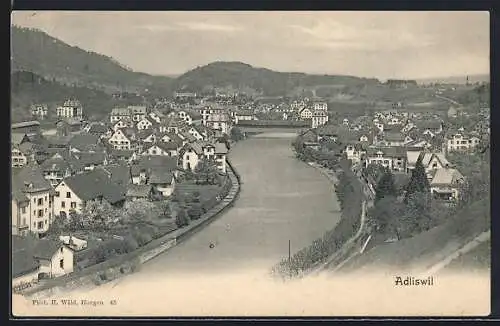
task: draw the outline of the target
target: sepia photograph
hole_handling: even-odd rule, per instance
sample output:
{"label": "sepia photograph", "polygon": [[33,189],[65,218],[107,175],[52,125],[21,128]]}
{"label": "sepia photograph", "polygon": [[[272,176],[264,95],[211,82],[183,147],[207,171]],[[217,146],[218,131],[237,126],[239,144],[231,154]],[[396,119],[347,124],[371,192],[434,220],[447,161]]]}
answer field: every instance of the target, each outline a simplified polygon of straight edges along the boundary
{"label": "sepia photograph", "polygon": [[490,172],[490,14],[482,11],[12,11],[10,24],[11,226],[10,284],[13,317],[266,317],[489,316],[491,307]]}

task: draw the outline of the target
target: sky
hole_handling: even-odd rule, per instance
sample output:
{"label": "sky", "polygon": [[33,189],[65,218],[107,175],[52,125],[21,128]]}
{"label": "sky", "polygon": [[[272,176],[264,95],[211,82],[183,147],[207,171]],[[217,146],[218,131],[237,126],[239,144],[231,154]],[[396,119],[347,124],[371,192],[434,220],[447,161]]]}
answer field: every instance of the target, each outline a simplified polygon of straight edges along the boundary
{"label": "sky", "polygon": [[423,12],[301,11],[248,12],[242,11],[214,11],[196,12],[192,11],[144,12],[39,11],[35,12],[19,11],[12,14],[12,23],[21,26],[41,29],[51,35],[71,45],[110,56],[134,70],[156,75],[175,75],[215,61],[237,61],[277,71],[348,75],[383,79],[392,78],[409,78],[413,79],[481,74],[488,74],[490,58],[489,12],[445,12]]}

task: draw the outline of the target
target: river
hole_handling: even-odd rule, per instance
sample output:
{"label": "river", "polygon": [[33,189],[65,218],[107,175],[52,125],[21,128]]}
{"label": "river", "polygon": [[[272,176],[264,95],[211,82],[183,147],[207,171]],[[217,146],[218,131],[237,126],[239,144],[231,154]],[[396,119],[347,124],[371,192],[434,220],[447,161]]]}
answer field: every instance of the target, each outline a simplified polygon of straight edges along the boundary
{"label": "river", "polygon": [[[240,173],[242,182],[240,196],[232,207],[206,227],[188,239],[142,266],[140,271],[91,290],[88,294],[104,293],[110,296],[120,293],[120,298],[124,297],[123,293],[140,293],[148,288],[155,292],[160,288],[165,288],[169,295],[187,303],[186,308],[196,302],[188,293],[195,291],[189,287],[196,284],[196,292],[214,292],[214,286],[224,279],[224,285],[216,288],[228,292],[229,279],[247,274],[247,278],[239,278],[238,284],[248,284],[248,275],[252,275],[252,281],[267,274],[271,267],[281,259],[288,256],[288,246],[290,240],[292,253],[308,245],[338,223],[340,216],[340,209],[331,184],[320,172],[295,158],[291,148],[291,137],[284,134],[269,134],[251,138],[234,145],[230,153],[230,158],[236,170]],[[201,293],[197,299],[204,300]],[[210,248],[211,243],[215,244],[215,248]]]}

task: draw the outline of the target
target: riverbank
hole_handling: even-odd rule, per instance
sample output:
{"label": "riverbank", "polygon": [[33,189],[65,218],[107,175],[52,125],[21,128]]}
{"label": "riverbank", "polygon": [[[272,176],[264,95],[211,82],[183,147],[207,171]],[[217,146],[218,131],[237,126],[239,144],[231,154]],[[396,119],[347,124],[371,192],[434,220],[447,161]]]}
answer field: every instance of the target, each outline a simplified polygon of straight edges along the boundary
{"label": "riverbank", "polygon": [[232,206],[238,197],[240,190],[240,176],[228,159],[227,163],[228,169],[227,168],[228,175],[231,181],[231,187],[227,195],[215,206],[210,209],[200,218],[191,222],[188,226],[178,229],[150,242],[144,246],[133,252],[110,259],[102,263],[94,265],[81,271],[72,273],[55,279],[46,280],[46,283],[25,290],[22,294],[29,297],[45,297],[70,290],[80,287],[91,287],[112,281],[138,270],[140,266],[184,241],[220,216]]}
{"label": "riverbank", "polygon": [[[342,160],[335,171],[326,168],[316,162],[305,162],[309,165],[317,169],[333,183],[342,212],[340,221],[332,230],[328,231],[320,238],[316,239],[313,243],[297,252],[293,256],[288,259],[284,259],[279,263],[273,267],[271,273],[275,276],[283,278],[302,277],[320,268],[334,256],[346,244],[355,236],[361,225],[362,207],[363,196],[364,194],[363,187],[357,176],[353,173],[345,160]],[[310,152],[315,151],[310,148]]]}

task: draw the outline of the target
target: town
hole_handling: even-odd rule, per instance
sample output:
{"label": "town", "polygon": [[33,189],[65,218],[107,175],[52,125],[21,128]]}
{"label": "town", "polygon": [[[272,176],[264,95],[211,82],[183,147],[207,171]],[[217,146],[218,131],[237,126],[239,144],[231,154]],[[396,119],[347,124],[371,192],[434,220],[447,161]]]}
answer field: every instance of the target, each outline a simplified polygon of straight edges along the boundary
{"label": "town", "polygon": [[[330,157],[347,159],[353,171],[367,177],[369,187],[374,191],[382,174],[387,170],[394,176],[398,189],[405,187],[418,163],[423,166],[434,198],[449,206],[458,202],[463,196],[464,173],[454,162],[456,158],[483,150],[489,143],[489,108],[484,108],[473,114],[452,104],[444,117],[432,112],[417,113],[407,111],[401,103],[395,103],[393,108],[354,118],[339,118],[337,122],[328,119],[334,109],[326,101],[301,98],[273,103],[259,102],[244,94],[217,93],[208,97],[185,91],[175,93],[171,100],[160,99],[153,105],[114,107],[105,122],[86,119],[85,109],[78,99],[66,99],[56,108],[40,103],[31,105],[33,120],[12,124],[12,234],[16,236],[16,248],[23,248],[13,252],[13,259],[23,262],[15,273],[22,275],[14,283],[16,288],[24,288],[35,282],[71,273],[144,245],[153,239],[185,226],[205,213],[226,195],[230,185],[227,158],[232,143],[248,136],[240,129],[253,124],[258,126],[301,123],[304,128],[299,134],[303,149],[311,149],[326,156],[326,167]],[[54,128],[42,130],[39,123],[50,119]],[[44,263],[56,260],[56,265]]]}

